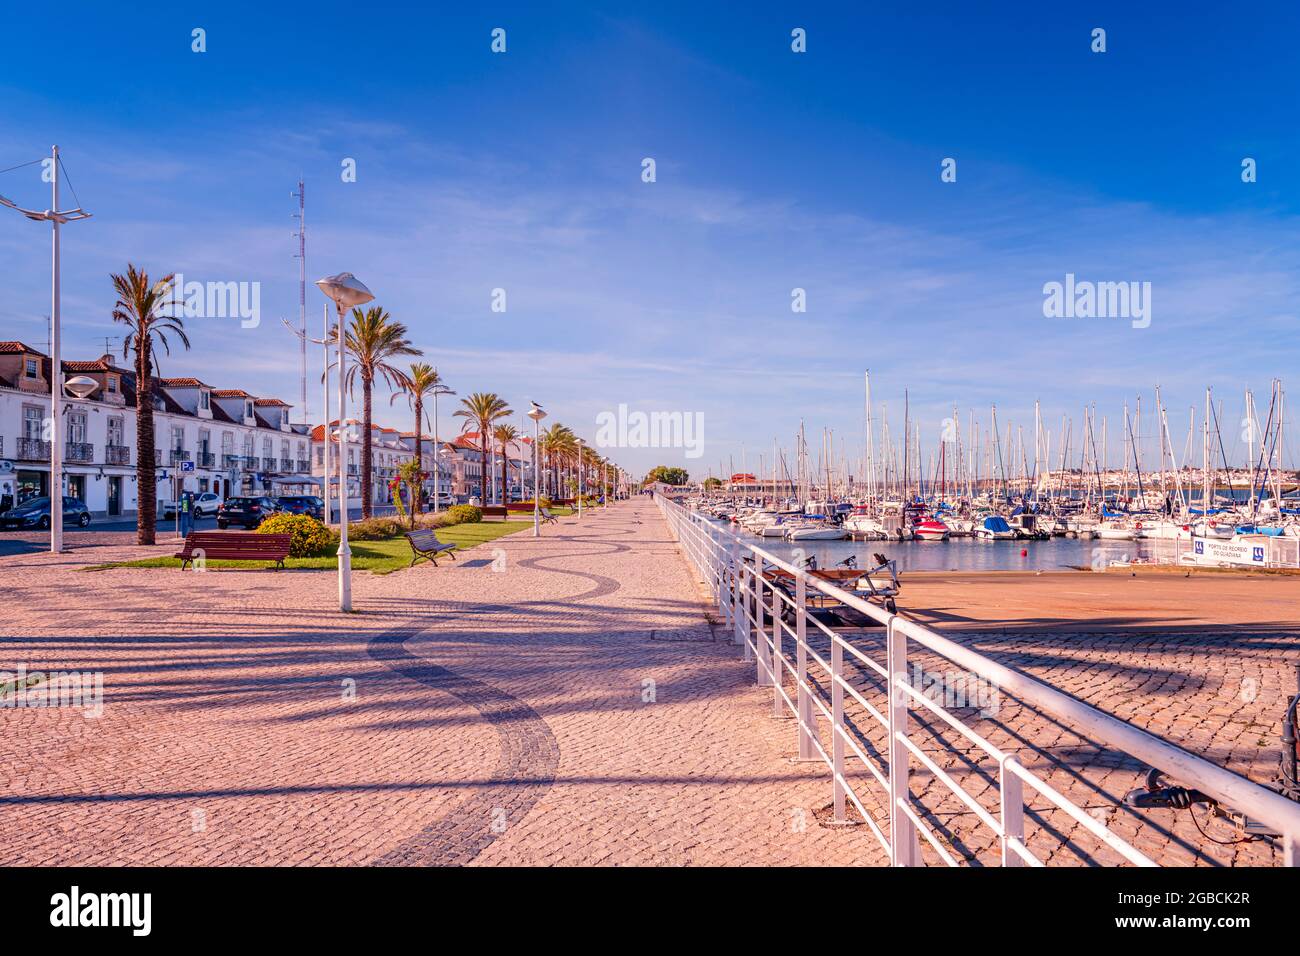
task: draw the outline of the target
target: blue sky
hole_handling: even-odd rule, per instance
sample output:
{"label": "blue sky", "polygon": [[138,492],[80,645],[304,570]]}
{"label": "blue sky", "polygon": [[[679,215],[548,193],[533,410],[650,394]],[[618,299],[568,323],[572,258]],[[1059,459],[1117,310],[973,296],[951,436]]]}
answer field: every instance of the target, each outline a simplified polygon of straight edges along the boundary
{"label": "blue sky", "polygon": [[[322,3],[300,16],[254,4],[134,5],[132,14],[72,3],[59,20],[69,57],[53,72],[43,60],[54,25],[39,4],[9,11],[10,45],[0,69],[0,169],[37,158],[58,142],[78,198],[96,217],[64,231],[64,314],[68,355],[98,356],[113,328],[108,274],[131,262],[192,279],[262,283],[262,325],[250,330],[224,319],[191,319],[192,352],[164,362],[165,371],[297,400],[297,347],[278,319],[298,314],[292,190],[300,173],[308,182],[308,280],[348,268],[366,281],[458,391],[497,390],[520,409],[534,398],[590,440],[598,413],[618,406],[703,413],[705,456],[688,462],[678,450],[610,450],[631,468],[684,463],[697,475],[789,443],[802,417],[815,435],[827,425],[851,457],[860,443],[864,368],[897,436],[905,386],[928,447],[952,407],[1030,428],[1035,397],[1054,428],[1093,401],[1118,436],[1121,405],[1161,385],[1180,452],[1191,407],[1212,384],[1230,422],[1240,419],[1243,388],[1267,402],[1269,380],[1295,366],[1300,255],[1298,107],[1292,53],[1300,12],[1279,3],[1234,10],[1213,4],[926,4],[913,12],[830,4],[694,5],[497,4],[479,11]],[[0,258],[12,283],[0,310],[0,337],[44,343],[49,274],[47,231],[0,209]],[[1088,280],[1152,282],[1152,325],[1136,330],[1124,319],[1044,319],[1042,286],[1069,273]],[[38,166],[0,174],[0,194],[45,208]],[[408,412],[379,398],[380,419],[407,428]],[[310,330],[318,333],[322,296],[308,287]],[[319,356],[313,356],[311,405],[319,420]],[[1242,158],[1258,160],[1258,183],[1241,183]],[[207,53],[191,53],[192,28],[207,30]],[[490,52],[492,28],[506,29],[507,53]],[[807,30],[807,53],[790,51],[792,28]],[[1092,28],[1107,30],[1107,52],[1090,52]],[[792,288],[806,289],[807,313],[791,313]],[[943,158],[957,159],[957,182],[940,182]],[[507,313],[490,311],[492,289],[506,289]],[[657,182],[641,182],[642,158],[656,159]],[[357,182],[341,182],[340,162],[356,159]]]}

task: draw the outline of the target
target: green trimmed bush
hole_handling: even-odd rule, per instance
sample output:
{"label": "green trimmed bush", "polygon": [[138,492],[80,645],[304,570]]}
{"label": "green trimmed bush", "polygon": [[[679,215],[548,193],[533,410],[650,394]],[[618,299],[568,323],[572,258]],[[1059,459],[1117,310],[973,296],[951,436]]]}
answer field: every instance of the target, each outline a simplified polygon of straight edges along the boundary
{"label": "green trimmed bush", "polygon": [[312,557],[326,555],[337,542],[335,535],[320,521],[306,514],[296,514],[280,513],[265,519],[256,530],[261,534],[291,534],[290,557]]}
{"label": "green trimmed bush", "polygon": [[419,529],[435,529],[448,527],[457,523],[452,517],[445,512],[440,512],[436,514],[430,513],[423,513],[417,517],[416,524]]}
{"label": "green trimmed bush", "polygon": [[382,516],[349,523],[348,533],[351,540],[365,541],[386,540],[402,534],[408,529],[406,522],[395,516]]}
{"label": "green trimmed bush", "polygon": [[482,511],[480,507],[469,505],[453,505],[446,511],[452,524],[471,523],[482,522]]}

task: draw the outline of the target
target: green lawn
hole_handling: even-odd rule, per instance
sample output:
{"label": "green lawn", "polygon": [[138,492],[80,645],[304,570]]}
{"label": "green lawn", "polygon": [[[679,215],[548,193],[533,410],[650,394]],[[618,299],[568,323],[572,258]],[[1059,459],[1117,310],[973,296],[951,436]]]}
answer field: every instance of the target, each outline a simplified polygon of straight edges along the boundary
{"label": "green lawn", "polygon": [[[385,574],[407,567],[413,554],[404,536],[380,541],[350,541],[353,569]],[[437,533],[441,541],[458,545],[458,552],[531,527],[532,520],[494,521],[464,524],[438,529]],[[107,563],[88,567],[83,570],[94,571],[121,568],[180,568],[181,560],[170,557],[157,557],[132,561]],[[285,568],[306,569],[334,569],[337,565],[336,556],[331,555],[311,558],[290,558],[285,561]],[[258,562],[238,562],[213,560],[207,563],[208,569],[257,569],[266,565]]]}

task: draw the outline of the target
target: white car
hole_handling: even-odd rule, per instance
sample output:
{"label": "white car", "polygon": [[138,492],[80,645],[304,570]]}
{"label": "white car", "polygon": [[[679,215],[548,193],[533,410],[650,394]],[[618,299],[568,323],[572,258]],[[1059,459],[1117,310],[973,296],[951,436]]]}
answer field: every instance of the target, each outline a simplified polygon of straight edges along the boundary
{"label": "white car", "polygon": [[[198,518],[216,514],[221,504],[221,498],[212,492],[195,495],[193,502],[193,518]],[[177,501],[165,501],[162,507],[162,517],[167,520],[176,517],[177,511]]]}

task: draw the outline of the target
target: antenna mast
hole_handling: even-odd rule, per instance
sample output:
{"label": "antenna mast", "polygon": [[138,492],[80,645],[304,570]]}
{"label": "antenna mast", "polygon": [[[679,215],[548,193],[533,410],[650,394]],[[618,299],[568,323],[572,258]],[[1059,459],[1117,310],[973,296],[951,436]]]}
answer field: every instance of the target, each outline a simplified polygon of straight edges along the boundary
{"label": "antenna mast", "polygon": [[298,231],[294,235],[298,240],[298,252],[296,256],[300,261],[300,281],[299,324],[298,334],[300,346],[300,403],[303,424],[309,424],[309,415],[307,393],[307,356],[306,352],[307,336],[305,297],[306,280],[305,257],[305,181],[300,177],[297,192],[293,194],[298,200],[298,210],[295,216],[299,220]]}

